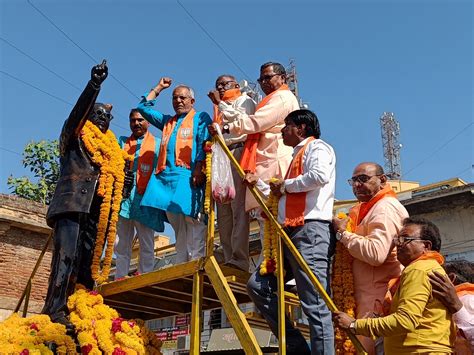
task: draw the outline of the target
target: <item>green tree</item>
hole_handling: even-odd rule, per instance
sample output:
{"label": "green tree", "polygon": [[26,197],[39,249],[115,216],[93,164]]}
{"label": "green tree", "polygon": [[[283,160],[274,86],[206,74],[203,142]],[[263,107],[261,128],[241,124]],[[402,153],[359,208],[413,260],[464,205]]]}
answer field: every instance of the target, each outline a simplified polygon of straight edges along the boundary
{"label": "green tree", "polygon": [[23,154],[23,166],[29,169],[35,178],[36,182],[25,176],[18,178],[11,176],[8,179],[7,184],[14,194],[27,199],[43,203],[48,205],[51,201],[59,175],[59,149],[57,140],[42,140],[38,142],[32,141],[25,146]]}

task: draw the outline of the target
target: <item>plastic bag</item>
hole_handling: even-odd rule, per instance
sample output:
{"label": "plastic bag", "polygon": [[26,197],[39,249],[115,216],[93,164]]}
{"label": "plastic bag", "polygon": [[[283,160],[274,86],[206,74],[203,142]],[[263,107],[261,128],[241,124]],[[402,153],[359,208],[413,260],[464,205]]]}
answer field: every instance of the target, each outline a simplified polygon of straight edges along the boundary
{"label": "plastic bag", "polygon": [[[231,164],[229,159],[221,147],[217,142],[212,145],[212,178],[211,182],[212,194],[214,200],[219,203],[224,204],[230,203],[235,197],[235,188],[231,168]],[[219,136],[223,139],[223,137],[219,127],[216,125]]]}

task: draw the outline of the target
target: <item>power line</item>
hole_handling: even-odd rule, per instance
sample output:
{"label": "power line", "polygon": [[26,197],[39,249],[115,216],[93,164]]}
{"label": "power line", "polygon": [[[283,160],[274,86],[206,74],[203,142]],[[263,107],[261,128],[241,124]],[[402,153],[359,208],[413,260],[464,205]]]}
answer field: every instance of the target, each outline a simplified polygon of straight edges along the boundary
{"label": "power line", "polygon": [[[8,73],[4,71],[0,70],[0,74],[1,73],[13,79],[37,90],[53,98],[70,106],[74,106],[75,105],[61,98],[42,89],[19,78]],[[111,124],[115,126],[124,130],[128,131],[128,129],[119,125],[111,122]]]}
{"label": "power line", "polygon": [[227,52],[211,35],[195,18],[186,8],[179,0],[175,0],[178,4],[187,14],[195,23],[209,38],[224,54],[237,68],[249,81],[253,81],[252,80],[246,73],[234,60]]}
{"label": "power line", "polygon": [[71,86],[79,91],[81,91],[81,89],[66,79],[62,76],[58,74],[25,52],[4,38],[0,36],[0,39],[23,55],[27,57],[31,60],[39,65],[43,68]]}
{"label": "power line", "polygon": [[[98,63],[98,61],[77,43],[58,26],[44,13],[38,8],[29,0],[27,0],[28,4],[29,4],[40,14],[65,37],[79,49],[95,63]],[[115,81],[131,94],[131,95],[137,99],[139,99],[139,97],[134,94],[130,89],[117,78],[112,74],[109,74]]]}
{"label": "power line", "polygon": [[0,150],[1,150],[17,155],[22,156],[22,154],[12,150],[10,150],[6,148],[4,148],[0,146]]}
{"label": "power line", "polygon": [[451,138],[439,147],[433,151],[432,152],[429,156],[425,158],[420,162],[403,175],[405,177],[411,172],[423,164],[428,160],[434,156],[434,155],[445,147],[450,143],[456,138],[463,133],[471,126],[473,125],[473,121],[463,128],[458,132]]}

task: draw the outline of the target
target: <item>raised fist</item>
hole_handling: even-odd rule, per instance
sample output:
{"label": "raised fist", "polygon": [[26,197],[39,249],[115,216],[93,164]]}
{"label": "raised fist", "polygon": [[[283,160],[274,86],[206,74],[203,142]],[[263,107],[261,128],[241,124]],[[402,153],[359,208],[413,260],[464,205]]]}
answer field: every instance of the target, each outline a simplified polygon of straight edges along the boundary
{"label": "raised fist", "polygon": [[221,101],[220,94],[217,90],[211,90],[210,92],[209,90],[208,96],[213,103],[215,105],[219,105],[220,101]]}
{"label": "raised fist", "polygon": [[168,77],[162,77],[159,82],[158,86],[162,88],[162,89],[166,89],[170,87],[172,83],[172,79]]}
{"label": "raised fist", "polygon": [[100,86],[103,81],[107,78],[108,74],[108,68],[106,64],[106,60],[104,59],[102,63],[99,65],[94,66],[91,71],[91,81],[95,83],[96,85]]}

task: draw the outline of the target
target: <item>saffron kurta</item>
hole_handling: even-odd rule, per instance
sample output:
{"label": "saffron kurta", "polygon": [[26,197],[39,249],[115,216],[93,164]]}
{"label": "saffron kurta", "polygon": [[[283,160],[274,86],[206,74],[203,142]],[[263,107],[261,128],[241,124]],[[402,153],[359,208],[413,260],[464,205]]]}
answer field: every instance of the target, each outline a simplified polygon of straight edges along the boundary
{"label": "saffron kurta", "polygon": [[[178,214],[183,214],[191,217],[196,218],[201,211],[203,203],[204,193],[204,186],[196,188],[192,186],[191,179],[192,172],[197,162],[205,160],[205,153],[203,149],[205,141],[210,139],[207,127],[212,121],[209,115],[205,112],[196,112],[194,116],[193,129],[193,140],[190,169],[175,164],[175,155],[177,135],[186,114],[180,115],[172,132],[167,147],[166,164],[166,168],[158,174],[154,173],[149,182],[145,193],[142,200],[142,206],[152,207]],[[166,123],[175,116],[170,115],[166,115],[160,112],[155,109],[155,100],[147,101],[144,97],[137,108],[144,118],[153,125],[162,131]]]}

